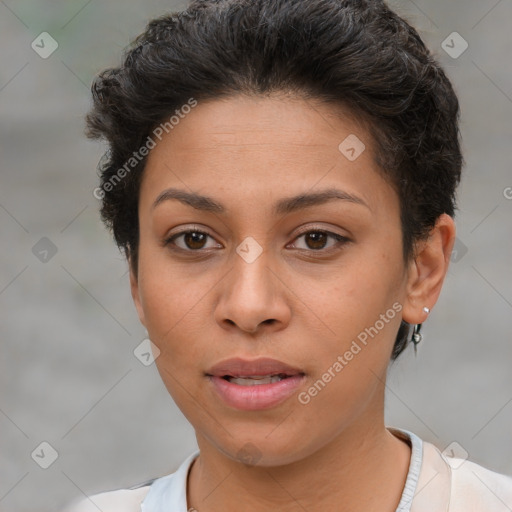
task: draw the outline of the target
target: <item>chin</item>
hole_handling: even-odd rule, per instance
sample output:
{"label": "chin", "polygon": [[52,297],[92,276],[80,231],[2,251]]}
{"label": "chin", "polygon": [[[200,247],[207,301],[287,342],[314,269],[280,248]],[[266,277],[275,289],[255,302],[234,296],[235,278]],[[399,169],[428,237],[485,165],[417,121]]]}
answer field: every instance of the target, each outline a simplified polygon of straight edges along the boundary
{"label": "chin", "polygon": [[255,426],[242,428],[240,432],[233,431],[227,424],[225,429],[233,435],[229,436],[224,430],[222,439],[214,439],[212,435],[202,436],[204,442],[211,445],[230,459],[244,464],[248,466],[263,467],[274,467],[288,465],[299,461],[313,454],[317,449],[321,448],[315,440],[305,438],[306,434],[311,435],[311,429],[306,428],[306,432],[290,432],[289,427],[278,434],[279,427],[272,433],[272,429],[267,425],[259,429]]}

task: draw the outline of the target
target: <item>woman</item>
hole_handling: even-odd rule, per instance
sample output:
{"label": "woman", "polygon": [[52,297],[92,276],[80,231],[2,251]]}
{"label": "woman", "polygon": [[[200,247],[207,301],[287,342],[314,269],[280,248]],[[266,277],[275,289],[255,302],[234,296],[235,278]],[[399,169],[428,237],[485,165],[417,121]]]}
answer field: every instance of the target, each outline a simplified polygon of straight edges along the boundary
{"label": "woman", "polygon": [[70,510],[172,512],[251,511],[504,511],[512,509],[512,479],[441,450],[410,432],[384,425],[384,395],[387,366],[413,341],[414,348],[421,339],[420,328],[439,298],[455,238],[455,191],[463,162],[459,142],[459,105],[451,84],[414,29],[380,1],[322,0],[206,0],[193,2],[186,11],[154,19],[132,45],[121,67],[104,71],[93,86],[94,106],[88,117],[89,136],[108,140],[110,150],[101,166],[101,185],[94,194],[102,200],[102,217],[129,261],[132,298],[152,342],[157,368],[171,396],[194,427],[199,448],[175,472],[131,488],[100,493],[75,504]]}

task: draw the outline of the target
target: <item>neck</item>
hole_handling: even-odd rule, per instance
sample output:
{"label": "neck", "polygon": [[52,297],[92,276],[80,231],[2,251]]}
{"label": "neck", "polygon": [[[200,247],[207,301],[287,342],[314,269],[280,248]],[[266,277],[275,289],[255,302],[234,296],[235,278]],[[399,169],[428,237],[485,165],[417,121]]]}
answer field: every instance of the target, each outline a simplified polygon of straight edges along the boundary
{"label": "neck", "polygon": [[405,485],[411,454],[409,445],[392,435],[385,427],[383,422],[365,423],[366,429],[359,423],[350,426],[329,443],[309,456],[291,464],[265,467],[245,465],[222,454],[205,439],[198,436],[200,455],[193,465],[189,474],[187,489],[188,506],[200,512],[218,511],[233,512],[240,510],[241,503],[245,512],[260,512],[264,510],[277,510],[288,512],[306,510],[310,512],[333,510],[344,512],[355,512],[373,510],[395,512]]}

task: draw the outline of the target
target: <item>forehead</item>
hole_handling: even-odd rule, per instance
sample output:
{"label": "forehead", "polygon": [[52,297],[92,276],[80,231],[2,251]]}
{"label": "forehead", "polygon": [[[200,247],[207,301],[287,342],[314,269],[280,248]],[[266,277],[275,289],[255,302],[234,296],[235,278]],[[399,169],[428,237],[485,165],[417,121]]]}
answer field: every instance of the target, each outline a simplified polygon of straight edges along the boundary
{"label": "forehead", "polygon": [[369,203],[382,203],[381,195],[390,193],[391,189],[383,179],[374,159],[373,142],[363,124],[347,109],[297,97],[251,97],[238,95],[227,98],[200,102],[162,137],[148,157],[141,189],[141,205],[147,210],[164,188],[171,187],[192,191],[217,191],[220,196],[229,196],[233,200],[243,203],[249,195],[262,201],[272,197],[286,196],[318,188],[341,186],[347,193],[357,195]]}
{"label": "forehead", "polygon": [[220,99],[201,101],[171,129],[172,137],[166,137],[174,151],[210,150],[223,146],[233,152],[239,150],[250,151],[251,147],[256,150],[266,145],[274,147],[281,146],[282,151],[287,149],[291,152],[299,149],[310,152],[329,151],[331,155],[338,156],[338,144],[350,134],[358,134],[365,142],[368,149],[373,145],[361,122],[349,109],[338,105],[323,103],[316,100],[275,94],[270,96],[256,96],[236,95]]}

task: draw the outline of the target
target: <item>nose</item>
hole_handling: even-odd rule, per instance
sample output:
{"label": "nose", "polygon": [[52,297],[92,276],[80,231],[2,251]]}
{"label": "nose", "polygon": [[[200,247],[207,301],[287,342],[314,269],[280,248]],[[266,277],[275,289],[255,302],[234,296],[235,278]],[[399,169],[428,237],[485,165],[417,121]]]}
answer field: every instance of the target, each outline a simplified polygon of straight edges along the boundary
{"label": "nose", "polygon": [[220,296],[217,303],[215,314],[216,321],[223,329],[232,330],[238,329],[246,333],[255,334],[260,331],[267,333],[285,328],[289,323],[291,315],[289,300],[292,295],[279,273],[264,250],[253,262],[235,254],[233,268],[219,284],[220,290]]}

